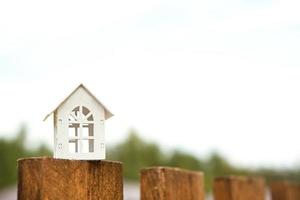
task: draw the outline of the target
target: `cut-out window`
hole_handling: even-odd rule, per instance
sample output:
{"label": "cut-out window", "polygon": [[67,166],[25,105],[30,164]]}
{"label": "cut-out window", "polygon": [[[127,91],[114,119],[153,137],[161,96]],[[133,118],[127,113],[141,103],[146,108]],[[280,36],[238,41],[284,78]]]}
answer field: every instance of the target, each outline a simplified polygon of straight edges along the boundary
{"label": "cut-out window", "polygon": [[69,116],[68,134],[69,140],[69,152],[72,153],[85,153],[94,152],[94,125],[93,116],[89,109],[83,106],[76,106],[71,112]]}
{"label": "cut-out window", "polygon": [[77,137],[78,136],[79,128],[79,124],[73,123],[69,123],[69,137],[74,138],[72,137]]}
{"label": "cut-out window", "polygon": [[94,124],[90,123],[84,123],[82,127],[82,135],[85,139],[89,139],[90,136],[94,136],[94,127],[93,129]]}
{"label": "cut-out window", "polygon": [[78,151],[78,140],[76,139],[74,140],[69,140],[69,149],[70,153],[77,153]]}
{"label": "cut-out window", "polygon": [[84,153],[93,152],[94,150],[94,141],[93,139],[90,139],[86,140],[82,140],[82,153]]}

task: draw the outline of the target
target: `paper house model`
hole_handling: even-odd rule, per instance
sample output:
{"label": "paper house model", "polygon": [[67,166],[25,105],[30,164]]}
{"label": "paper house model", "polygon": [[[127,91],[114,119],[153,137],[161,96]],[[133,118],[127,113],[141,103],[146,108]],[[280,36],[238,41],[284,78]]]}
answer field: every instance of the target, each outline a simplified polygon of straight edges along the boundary
{"label": "paper house model", "polygon": [[76,89],[49,114],[45,117],[45,121],[53,112],[54,126],[54,158],[84,160],[98,160],[105,159],[105,139],[104,126],[105,120],[113,116],[111,112],[83,85],[81,83]]}

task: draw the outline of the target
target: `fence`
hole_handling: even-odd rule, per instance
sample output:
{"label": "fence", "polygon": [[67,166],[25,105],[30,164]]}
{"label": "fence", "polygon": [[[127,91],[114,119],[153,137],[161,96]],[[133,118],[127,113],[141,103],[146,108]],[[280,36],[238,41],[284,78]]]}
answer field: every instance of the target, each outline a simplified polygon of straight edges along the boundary
{"label": "fence", "polygon": [[[83,161],[67,160],[48,158],[34,158],[22,159],[18,161],[18,200],[106,200],[123,200],[123,188],[122,163],[111,161]],[[204,174],[200,172],[190,171],[176,168],[162,167],[145,168],[141,172],[140,182],[141,200],[204,200],[205,196],[204,191]],[[232,176],[228,177],[219,177],[215,179],[213,187],[214,200],[265,200],[266,184],[263,178],[243,177]],[[271,183],[269,188],[271,192],[272,200],[300,200],[300,185],[285,181]]]}

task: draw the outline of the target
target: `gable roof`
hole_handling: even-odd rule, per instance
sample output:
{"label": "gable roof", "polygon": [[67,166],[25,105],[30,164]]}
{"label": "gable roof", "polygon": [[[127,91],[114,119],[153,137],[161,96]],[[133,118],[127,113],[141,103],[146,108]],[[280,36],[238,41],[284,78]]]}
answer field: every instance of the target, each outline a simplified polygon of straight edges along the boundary
{"label": "gable roof", "polygon": [[83,84],[80,84],[76,89],[61,102],[53,111],[46,115],[43,121],[44,121],[54,112],[68,100],[79,88],[81,88],[85,90],[100,106],[104,108],[105,112],[105,120],[108,119],[114,115],[98,100]]}

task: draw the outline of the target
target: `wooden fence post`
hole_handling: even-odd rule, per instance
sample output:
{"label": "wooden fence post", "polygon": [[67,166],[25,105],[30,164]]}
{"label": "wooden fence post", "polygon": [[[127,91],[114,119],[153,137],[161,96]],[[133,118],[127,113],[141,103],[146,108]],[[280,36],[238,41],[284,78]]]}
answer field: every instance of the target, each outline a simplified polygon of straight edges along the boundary
{"label": "wooden fence post", "polygon": [[265,182],[263,178],[238,177],[230,176],[232,177],[220,177],[215,179],[213,189],[214,195],[214,199],[217,200],[264,200],[265,198]]}
{"label": "wooden fence post", "polygon": [[176,168],[162,167],[155,167],[141,170],[141,200],[200,200],[204,200],[204,189],[203,173],[199,172],[184,170]]}
{"label": "wooden fence post", "polygon": [[272,196],[272,200],[299,200],[300,198],[300,185],[298,184],[286,181],[278,181],[270,183],[271,194]]}
{"label": "wooden fence post", "polygon": [[42,157],[44,158],[30,158],[18,160],[18,200],[83,200],[81,199],[90,200],[123,200],[122,164],[120,162],[106,161],[91,161],[69,160],[57,159]]}

